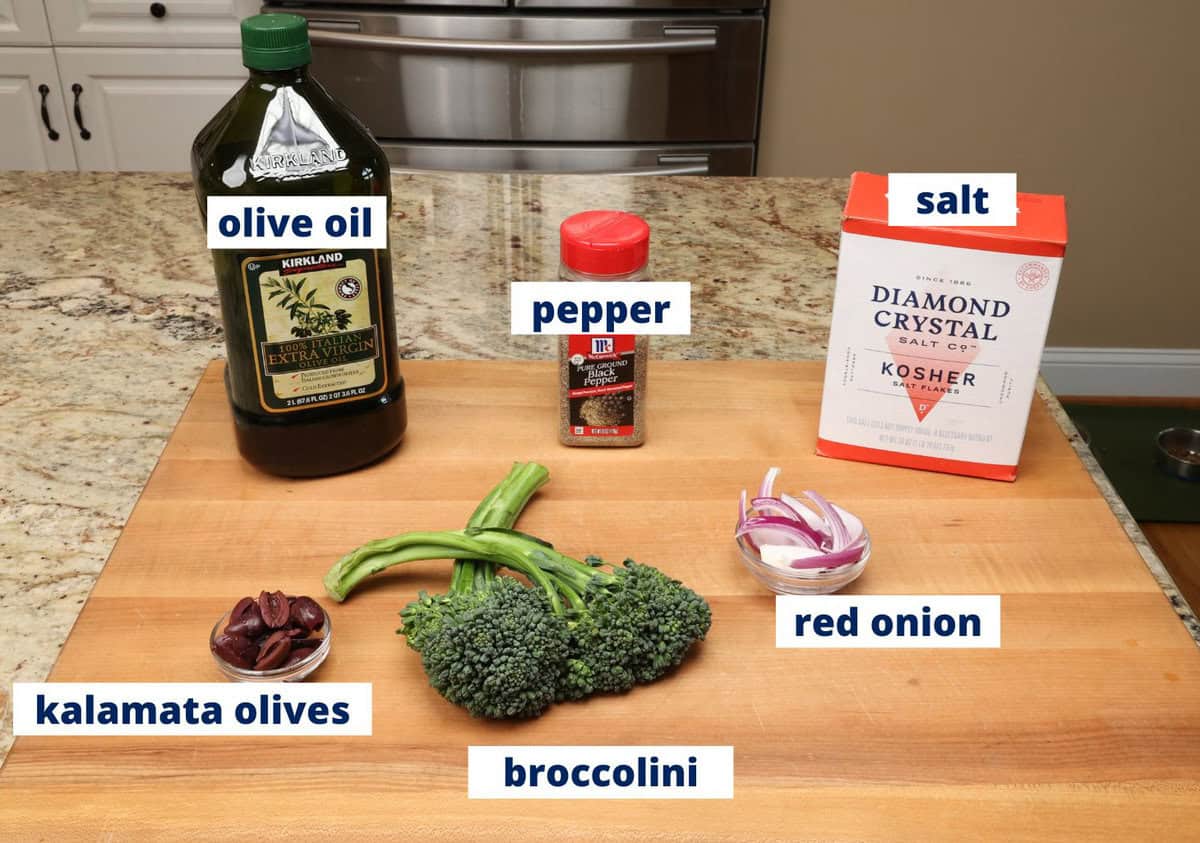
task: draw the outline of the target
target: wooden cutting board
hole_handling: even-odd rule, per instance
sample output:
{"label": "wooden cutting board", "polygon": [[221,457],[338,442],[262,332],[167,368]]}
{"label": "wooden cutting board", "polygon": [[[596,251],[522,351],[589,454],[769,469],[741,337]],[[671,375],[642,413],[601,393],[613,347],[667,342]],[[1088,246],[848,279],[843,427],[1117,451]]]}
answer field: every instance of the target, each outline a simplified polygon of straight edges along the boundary
{"label": "wooden cutting board", "polygon": [[[627,695],[558,706],[532,723],[481,723],[428,688],[417,657],[395,634],[397,610],[420,589],[444,590],[450,565],[420,562],[389,573],[331,610],[336,640],[319,679],[374,682],[374,736],[367,738],[20,738],[0,776],[0,825],[5,839],[188,836],[206,840],[402,836],[410,840],[757,839],[1166,839],[1200,834],[1200,654],[1041,402],[1034,407],[1019,480],[1008,484],[814,457],[821,366],[811,362],[654,363],[646,446],[630,450],[568,449],[555,442],[556,378],[551,363],[409,362],[411,432],[399,453],[366,471],[321,480],[293,481],[261,475],[236,457],[218,363],[208,367],[50,677],[60,681],[218,681],[205,640],[212,624],[238,597],[267,588],[321,596],[321,575],[341,553],[367,539],[418,528],[457,528],[512,460],[541,460],[553,477],[519,524],[577,555],[633,556],[680,577],[711,600],[715,620],[709,639],[675,676]],[[1003,647],[997,650],[776,650],[772,599],[743,568],[732,540],[736,496],[771,464],[781,465],[786,489],[813,488],[861,515],[873,534],[874,556],[853,591],[864,593],[1002,593]],[[467,744],[732,744],[736,759],[736,799],[698,802],[469,801],[466,797]]]}

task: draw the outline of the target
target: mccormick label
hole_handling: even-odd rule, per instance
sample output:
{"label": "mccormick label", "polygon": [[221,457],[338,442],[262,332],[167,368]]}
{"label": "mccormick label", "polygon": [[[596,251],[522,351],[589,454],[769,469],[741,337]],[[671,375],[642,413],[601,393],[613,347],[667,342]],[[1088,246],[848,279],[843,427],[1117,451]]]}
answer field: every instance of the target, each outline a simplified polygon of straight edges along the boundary
{"label": "mccormick label", "polygon": [[1062,197],[1018,194],[1018,225],[1012,228],[887,227],[887,177],[855,172],[844,217],[817,448],[821,455],[1006,480],[1014,480],[1066,243],[1065,205]]}
{"label": "mccormick label", "polygon": [[368,398],[383,393],[387,382],[386,357],[381,353],[382,315],[375,253],[370,250],[336,250],[249,257],[241,262],[251,337],[257,350],[256,367],[261,407],[268,412],[281,413]]}
{"label": "mccormick label", "polygon": [[636,335],[573,335],[568,338],[568,392],[570,433],[576,436],[599,437],[628,437],[634,434],[633,406],[635,397]]}

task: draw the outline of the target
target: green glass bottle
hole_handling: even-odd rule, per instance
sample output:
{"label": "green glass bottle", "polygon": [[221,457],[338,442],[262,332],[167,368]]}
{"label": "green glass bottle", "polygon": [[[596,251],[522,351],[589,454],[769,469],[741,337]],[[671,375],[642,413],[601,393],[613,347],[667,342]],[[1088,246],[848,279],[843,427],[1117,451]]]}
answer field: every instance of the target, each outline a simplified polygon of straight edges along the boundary
{"label": "green glass bottle", "polygon": [[[386,249],[212,251],[220,296],[227,352],[226,385],[233,412],[239,449],[246,460],[268,472],[290,476],[317,476],[349,470],[383,457],[400,443],[406,427],[405,384],[398,369],[390,252]],[[387,196],[390,216],[390,175],[386,157],[367,129],[308,74],[311,52],[305,18],[291,14],[263,14],[245,19],[241,25],[243,61],[250,73],[247,82],[199,133],[192,148],[192,173],[202,216],[209,196]]]}

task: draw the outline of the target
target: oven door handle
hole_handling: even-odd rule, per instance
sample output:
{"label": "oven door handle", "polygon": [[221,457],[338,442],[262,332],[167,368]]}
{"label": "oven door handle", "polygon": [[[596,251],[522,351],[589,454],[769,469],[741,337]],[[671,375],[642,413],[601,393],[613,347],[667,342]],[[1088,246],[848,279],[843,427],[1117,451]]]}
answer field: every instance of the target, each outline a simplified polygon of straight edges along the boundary
{"label": "oven door handle", "polygon": [[[709,176],[709,168],[707,164],[699,165],[664,166],[637,168],[631,168],[619,170],[587,170],[569,173],[573,175],[612,177],[653,176]],[[404,173],[409,172],[439,172],[443,170],[426,170],[419,168],[393,165],[389,169],[394,172]],[[559,171],[516,171],[503,171],[519,174],[542,175],[562,175]],[[492,172],[486,170],[477,172]]]}
{"label": "oven door handle", "polygon": [[608,170],[600,172],[587,172],[586,175],[623,176],[669,176],[708,175],[710,171],[709,155],[659,155],[657,166],[635,167],[619,170]]}
{"label": "oven door handle", "polygon": [[314,45],[369,48],[405,52],[483,55],[496,54],[502,55],[523,54],[567,56],[625,54],[682,54],[714,51],[717,47],[717,30],[712,27],[663,27],[663,37],[638,39],[545,41],[531,40],[490,40],[377,35],[345,30],[348,22],[311,19],[309,23],[310,40]]}

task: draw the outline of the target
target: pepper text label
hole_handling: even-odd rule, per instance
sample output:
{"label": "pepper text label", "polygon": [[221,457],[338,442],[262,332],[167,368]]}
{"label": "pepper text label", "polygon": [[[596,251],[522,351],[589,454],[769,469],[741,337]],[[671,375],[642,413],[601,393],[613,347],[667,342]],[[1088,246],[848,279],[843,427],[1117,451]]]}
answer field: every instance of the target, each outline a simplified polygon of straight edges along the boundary
{"label": "pepper text label", "polygon": [[511,313],[511,331],[513,335],[560,334],[690,335],[691,331],[691,283],[684,282],[513,282],[510,287]]}

